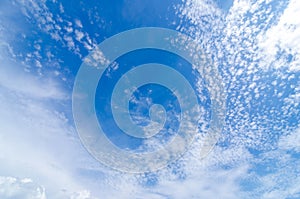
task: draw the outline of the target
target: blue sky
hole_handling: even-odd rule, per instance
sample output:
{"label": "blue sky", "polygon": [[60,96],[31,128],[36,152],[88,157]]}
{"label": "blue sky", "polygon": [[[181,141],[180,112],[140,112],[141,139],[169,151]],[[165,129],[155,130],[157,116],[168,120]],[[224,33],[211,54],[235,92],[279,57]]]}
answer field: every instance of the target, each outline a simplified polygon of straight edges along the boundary
{"label": "blue sky", "polygon": [[[270,198],[295,199],[300,198],[300,130],[299,126],[300,114],[300,22],[298,16],[300,5],[297,0],[284,0],[252,1],[248,0],[222,1],[189,0],[183,1],[141,1],[137,0],[107,1],[12,0],[0,1],[0,180],[0,198],[70,198],[74,199],[115,198],[143,198],[174,199],[197,198]],[[85,56],[104,40],[122,31],[149,26],[169,28],[186,34],[197,40],[221,75],[226,94],[226,114],[225,123],[220,137],[214,149],[204,158],[199,158],[200,150],[203,145],[202,133],[207,127],[199,128],[199,132],[190,149],[178,160],[161,170],[142,174],[131,174],[119,172],[102,165],[89,154],[79,139],[73,119],[72,110],[72,91],[75,78]],[[154,139],[141,142],[120,134],[111,117],[111,112],[107,110],[107,100],[112,86],[122,74],[133,66],[151,61],[172,65],[177,70],[184,75],[198,92],[198,100],[203,102],[203,124],[209,120],[211,111],[209,94],[197,67],[193,69],[184,60],[169,53],[149,49],[130,53],[118,58],[118,68],[112,67],[101,80],[96,97],[100,97],[96,104],[98,118],[109,138],[120,147],[134,149],[145,143],[146,150],[153,150],[162,143]],[[176,106],[176,98],[164,88],[152,86],[142,88],[135,93],[137,99],[143,99],[151,89],[163,97],[155,100],[175,104],[175,112],[181,111]],[[133,100],[131,105],[133,118],[138,122],[149,119],[146,113],[149,105]],[[176,129],[177,121],[168,125]]]}

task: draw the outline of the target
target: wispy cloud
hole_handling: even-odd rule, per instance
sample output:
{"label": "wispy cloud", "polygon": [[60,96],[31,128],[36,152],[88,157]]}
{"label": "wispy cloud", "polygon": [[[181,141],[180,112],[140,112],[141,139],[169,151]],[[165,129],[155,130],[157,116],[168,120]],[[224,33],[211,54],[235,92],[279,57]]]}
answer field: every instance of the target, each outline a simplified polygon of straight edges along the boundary
{"label": "wispy cloud", "polygon": [[[43,198],[45,194],[50,198],[62,198],[69,197],[73,194],[75,198],[89,198],[81,195],[75,197],[75,193],[89,189],[89,187],[79,182],[81,178],[77,173],[77,169],[84,167],[85,163],[89,156],[80,143],[72,124],[67,118],[64,113],[55,107],[55,103],[71,100],[67,97],[67,92],[63,90],[55,80],[51,80],[45,81],[37,79],[32,75],[24,72],[17,62],[9,62],[2,60],[1,64],[0,105],[1,110],[0,117],[1,122],[0,129],[0,159],[1,163],[0,170],[4,184],[10,183],[10,179],[14,179],[14,177],[31,179],[46,190],[41,192],[42,196],[36,196],[36,198]],[[33,191],[27,183],[23,190],[15,190],[12,196],[26,194]],[[1,186],[5,198],[10,198],[9,190]],[[11,191],[17,185],[7,186]]]}

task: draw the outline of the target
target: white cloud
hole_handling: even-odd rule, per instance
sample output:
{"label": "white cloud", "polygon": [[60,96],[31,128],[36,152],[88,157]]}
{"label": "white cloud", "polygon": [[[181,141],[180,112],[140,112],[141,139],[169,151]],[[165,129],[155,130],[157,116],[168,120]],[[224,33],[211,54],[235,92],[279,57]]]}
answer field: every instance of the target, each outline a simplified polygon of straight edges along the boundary
{"label": "white cloud", "polygon": [[33,183],[31,179],[26,178],[22,179],[18,179],[13,177],[6,177],[0,176],[0,197],[3,199],[46,199],[45,187],[37,185]]}
{"label": "white cloud", "polygon": [[83,28],[82,22],[78,19],[77,20],[76,18],[75,23],[79,28]]}
{"label": "white cloud", "polygon": [[71,199],[93,199],[91,196],[90,192],[86,190],[82,190],[84,191],[81,191],[77,193],[72,194],[70,198]]}
{"label": "white cloud", "polygon": [[[288,68],[291,70],[299,71],[300,67],[300,18],[298,17],[300,10],[300,6],[299,1],[295,0],[291,0],[287,7],[284,11],[277,24],[268,29],[265,34],[259,35],[258,42],[261,49],[261,52],[264,57],[265,62],[273,63],[273,67],[279,68],[283,66],[289,66]],[[277,60],[277,54],[282,51],[284,51],[291,56],[292,62],[289,62],[285,56],[282,60]]]}
{"label": "white cloud", "polygon": [[82,41],[80,40],[84,37],[84,33],[80,31],[76,30],[75,29],[75,34],[77,42],[78,41]]}
{"label": "white cloud", "polygon": [[67,99],[68,97],[56,83],[50,79],[43,80],[39,80],[28,73],[22,70],[23,66],[13,61],[7,60],[1,60],[0,73],[0,86],[6,87],[6,88],[16,92],[25,94],[35,98],[61,99]]}
{"label": "white cloud", "polygon": [[157,187],[157,192],[163,195],[167,195],[171,198],[177,199],[192,198],[218,198],[231,199],[240,198],[239,193],[239,189],[238,184],[234,181],[241,177],[241,174],[244,174],[246,172],[241,169],[234,168],[236,169],[229,171],[222,170],[218,171],[219,170],[209,171],[200,171],[196,172],[191,176],[187,176],[187,179],[182,181],[165,181],[161,183]]}
{"label": "white cloud", "polygon": [[279,146],[281,149],[288,150],[293,150],[299,153],[300,153],[300,128],[299,128],[290,134],[281,138],[279,142]]}

